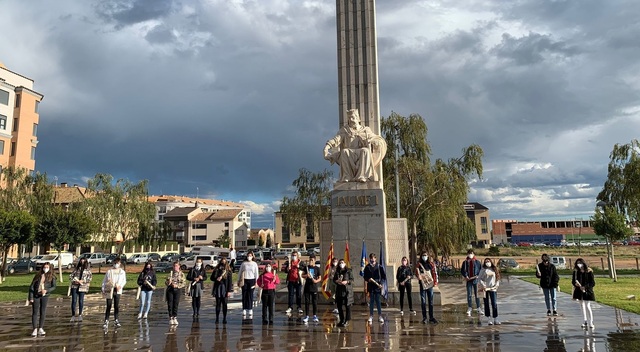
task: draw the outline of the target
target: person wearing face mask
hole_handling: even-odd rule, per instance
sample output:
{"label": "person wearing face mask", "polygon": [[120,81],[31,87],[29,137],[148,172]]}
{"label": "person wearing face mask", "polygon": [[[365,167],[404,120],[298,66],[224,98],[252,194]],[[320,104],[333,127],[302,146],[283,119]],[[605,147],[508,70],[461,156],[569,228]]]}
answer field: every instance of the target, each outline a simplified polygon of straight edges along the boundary
{"label": "person wearing face mask", "polygon": [[263,324],[273,324],[274,320],[275,300],[275,294],[277,286],[281,281],[273,269],[272,264],[266,264],[264,271],[257,280],[257,284],[262,290],[262,320]]}
{"label": "person wearing face mask", "polygon": [[146,262],[145,266],[138,276],[137,280],[137,284],[140,289],[140,306],[139,310],[138,319],[147,319],[150,308],[152,296],[157,284],[157,278],[151,262]]}
{"label": "person wearing face mask", "polygon": [[43,329],[46,313],[47,305],[50,293],[56,289],[56,278],[51,269],[51,265],[45,262],[42,266],[40,271],[36,273],[29,287],[28,300],[32,307],[32,329],[33,327],[32,337],[44,336],[47,334]]}
{"label": "person wearing face mask", "polygon": [[481,270],[482,266],[479,260],[475,259],[475,255],[473,250],[470,248],[467,252],[467,257],[465,261],[463,261],[461,268],[461,273],[463,278],[466,282],[467,302],[468,306],[467,313],[466,311],[467,316],[471,316],[472,310],[472,292],[475,297],[476,305],[478,313],[481,313],[480,300],[478,296],[477,287],[477,278]]}
{"label": "person wearing face mask", "polygon": [[233,291],[232,276],[232,271],[230,266],[229,266],[226,258],[222,258],[214,270],[210,278],[214,283],[212,293],[216,301],[216,318],[215,323],[218,324],[221,310],[223,314],[223,324],[227,324],[227,309],[228,299],[231,295]]}
{"label": "person wearing face mask", "polygon": [[201,300],[203,289],[204,288],[203,283],[207,278],[207,274],[205,269],[201,258],[197,258],[196,261],[195,266],[190,269],[187,276],[187,280],[191,282],[189,286],[189,294],[192,299],[192,303],[193,317],[195,318],[199,317],[199,315],[201,304]]}
{"label": "person wearing face mask", "polygon": [[[336,305],[336,297],[335,299],[336,286],[335,281],[334,283],[333,278],[338,267],[338,259],[333,257],[329,271],[328,277],[329,279],[327,283],[327,289],[331,294],[330,298],[331,302],[332,305]],[[337,307],[333,309],[333,314],[338,314],[338,311]]]}
{"label": "person wearing face mask", "polygon": [[105,275],[102,284],[102,288],[101,290],[103,295],[106,299],[106,304],[105,319],[103,327],[106,329],[108,328],[108,323],[112,305],[114,310],[114,325],[119,328],[121,325],[119,321],[119,304],[123,289],[126,284],[126,272],[120,267],[121,263],[120,257],[113,260],[113,268],[108,270]]}
{"label": "person wearing face mask", "polygon": [[401,265],[398,269],[396,275],[396,280],[400,294],[400,314],[403,315],[404,313],[403,309],[404,305],[404,297],[406,291],[409,309],[412,315],[417,313],[412,309],[411,285],[411,281],[413,276],[412,271],[409,265],[407,257],[403,257],[401,261]]}
{"label": "person wearing face mask", "polygon": [[354,301],[354,295],[352,283],[354,278],[351,269],[347,268],[345,261],[341,258],[338,263],[338,267],[335,272],[333,279],[336,285],[336,291],[335,293],[339,319],[338,327],[344,327],[348,326],[351,319],[351,306]]}
{"label": "person wearing face mask", "polygon": [[434,299],[433,287],[438,284],[438,276],[435,264],[430,260],[427,251],[421,253],[420,259],[416,268],[416,276],[418,277],[420,286],[421,307],[422,313],[422,323],[427,324],[427,300],[428,302],[429,323],[436,324],[439,322],[434,318],[433,298]]}
{"label": "person wearing face mask", "polygon": [[595,301],[595,295],[593,289],[595,285],[595,278],[592,270],[581,257],[575,260],[574,269],[572,275],[572,284],[574,287],[572,298],[580,302],[584,320],[582,327],[586,329],[588,327],[592,329],[595,327],[593,319],[593,314],[591,306],[591,301]]}
{"label": "person wearing face mask", "polygon": [[500,271],[489,257],[484,260],[484,266],[478,276],[478,280],[481,292],[484,292],[484,298],[485,316],[488,320],[488,325],[501,325],[498,319],[497,296],[497,291],[500,279]]}
{"label": "person wearing face mask", "polygon": [[559,283],[559,276],[555,267],[552,263],[551,265],[549,256],[546,253],[541,256],[542,262],[537,265],[536,275],[540,280],[540,286],[543,290],[547,312],[547,316],[558,316],[557,309],[556,291]]}
{"label": "person wearing face mask", "polygon": [[381,300],[382,281],[386,279],[385,269],[377,263],[376,254],[372,253],[369,256],[369,262],[364,270],[364,280],[367,284],[367,291],[370,297],[369,308],[370,315],[369,316],[368,322],[372,323],[373,317],[374,303],[377,309],[378,317],[380,323],[384,324],[384,318],[382,317]]}
{"label": "person wearing face mask", "polygon": [[317,284],[322,280],[320,274],[320,268],[315,265],[316,259],[315,255],[311,254],[309,257],[309,261],[302,271],[302,275],[305,280],[304,290],[305,302],[305,317],[302,321],[307,324],[309,320],[309,306],[312,305],[313,313],[313,322],[317,323],[319,320],[317,316],[317,307],[318,291]]}
{"label": "person wearing face mask", "polygon": [[[74,271],[70,275],[70,287],[72,300],[71,305],[71,309],[72,313],[71,322],[79,321],[78,322],[84,321],[82,316],[84,304],[84,295],[88,292],[91,280],[92,280],[92,274],[89,268],[88,262],[86,258],[82,258],[78,262]],[[76,317],[76,305],[79,307],[78,314]]]}
{"label": "person wearing face mask", "polygon": [[167,305],[170,325],[179,325],[177,317],[181,292],[186,283],[186,278],[184,274],[181,270],[180,263],[175,261],[173,264],[173,270],[170,272],[165,281],[166,289],[165,294]]}
{"label": "person wearing face mask", "polygon": [[247,260],[242,263],[239,271],[239,275],[242,279],[242,294],[243,318],[246,318],[248,313],[250,320],[253,316],[253,303],[254,291],[259,272],[257,263],[253,261],[254,259],[254,251],[249,251],[247,255]]}
{"label": "person wearing face mask", "polygon": [[288,308],[286,311],[287,314],[291,314],[295,296],[295,301],[299,314],[303,313],[301,306],[301,283],[300,266],[301,262],[298,255],[298,251],[294,251],[292,254],[288,270],[287,277],[288,301]]}

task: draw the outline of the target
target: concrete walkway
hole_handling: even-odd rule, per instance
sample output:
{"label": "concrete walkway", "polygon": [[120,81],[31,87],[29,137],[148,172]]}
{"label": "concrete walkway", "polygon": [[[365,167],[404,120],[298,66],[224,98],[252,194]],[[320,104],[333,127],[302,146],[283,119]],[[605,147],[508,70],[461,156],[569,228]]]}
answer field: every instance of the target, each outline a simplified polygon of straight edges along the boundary
{"label": "concrete walkway", "polygon": [[[420,315],[400,315],[397,306],[384,309],[385,325],[376,321],[371,325],[366,323],[368,312],[365,306],[354,307],[352,324],[344,329],[335,327],[336,321],[330,306],[319,306],[321,323],[305,325],[296,317],[289,317],[283,313],[286,306],[279,305],[275,325],[262,326],[259,307],[254,311],[254,320],[242,320],[238,302],[232,302],[228,325],[214,324],[214,306],[211,297],[205,297],[200,319],[193,322],[189,299],[185,298],[181,303],[179,317],[180,325],[176,328],[169,327],[166,308],[159,291],[154,295],[152,311],[147,321],[136,321],[138,302],[134,300],[135,292],[126,292],[121,302],[121,328],[104,330],[102,324],[104,301],[98,296],[86,297],[85,320],[81,323],[69,323],[70,299],[50,300],[46,326],[47,337],[31,338],[30,307],[14,304],[2,304],[3,321],[0,327],[0,350],[7,351],[223,351],[250,350],[279,351],[385,350],[474,351],[640,351],[640,316],[593,303],[596,330],[581,329],[582,317],[578,304],[572,301],[567,293],[559,293],[559,317],[547,318],[542,292],[537,286],[512,278],[501,283],[498,298],[501,326],[490,326],[475,313],[471,318],[466,316],[465,286],[459,281],[441,283],[441,289],[445,305],[436,307],[436,317],[441,323],[437,325],[422,325]],[[419,302],[414,302],[414,309],[420,311]]]}

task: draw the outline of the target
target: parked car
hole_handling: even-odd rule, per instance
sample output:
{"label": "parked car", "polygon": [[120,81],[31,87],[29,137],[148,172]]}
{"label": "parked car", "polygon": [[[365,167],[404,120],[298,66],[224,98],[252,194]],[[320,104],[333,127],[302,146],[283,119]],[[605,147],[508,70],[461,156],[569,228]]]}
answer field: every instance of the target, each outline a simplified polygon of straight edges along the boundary
{"label": "parked car", "polygon": [[42,258],[44,256],[42,255],[37,255],[30,258],[30,260],[34,262]]}
{"label": "parked car", "polygon": [[519,268],[519,264],[514,259],[510,258],[500,258],[497,264],[499,268],[503,270],[508,269],[517,269]]}
{"label": "parked car", "polygon": [[258,269],[261,274],[264,270],[266,266],[266,265],[271,264],[273,266],[274,264],[275,263],[270,260],[264,260],[258,263]]}
{"label": "parked car", "polygon": [[528,242],[520,242],[519,241],[518,246],[523,247],[528,247],[532,246],[532,244]]}
{"label": "parked car", "polygon": [[24,257],[8,265],[7,270],[9,274],[13,274],[19,272],[31,273],[35,270],[36,266],[35,262],[33,262],[30,258],[26,257]]}
{"label": "parked car", "polygon": [[130,264],[139,264],[144,263],[148,261],[148,254],[144,253],[136,253],[127,259],[127,263]]}
{"label": "parked car", "polygon": [[79,256],[75,262],[77,263],[81,258],[86,258],[88,262],[91,266],[103,264],[106,264],[106,255],[103,253],[84,253]]}
{"label": "parked car", "polygon": [[[113,254],[109,254],[106,258],[106,263],[108,264],[112,264],[114,259],[118,257],[118,254],[116,253],[111,253]],[[124,254],[120,254],[121,263],[126,263],[127,261],[127,256]]]}
{"label": "parked car", "polygon": [[551,256],[550,259],[550,263],[554,265],[557,269],[566,269],[566,258],[562,256]]}
{"label": "parked car", "polygon": [[181,270],[186,270],[191,268],[194,266],[197,259],[202,259],[204,266],[206,270],[211,270],[218,264],[218,260],[217,256],[213,255],[194,255],[180,261]]}
{"label": "parked car", "polygon": [[246,258],[246,256],[242,255],[244,256],[237,256],[236,260],[232,269],[233,272],[238,272],[243,261],[244,262]]}
{"label": "parked car", "polygon": [[148,256],[148,260],[150,261],[159,262],[161,260],[161,256],[157,253],[149,253]]}
{"label": "parked car", "polygon": [[180,254],[176,252],[168,252],[170,253],[166,253],[161,257],[161,261],[166,262],[171,262],[178,261],[180,258]]}
{"label": "parked car", "polygon": [[162,262],[163,261],[156,263],[154,266],[154,270],[161,273],[170,272],[173,268],[173,262],[166,261]]}
{"label": "parked car", "polygon": [[[45,263],[49,263],[53,269],[57,269],[59,264],[58,254],[49,254],[44,256],[40,259],[35,262],[36,266],[36,270],[40,270],[40,267]],[[61,252],[61,263],[63,268],[69,269],[73,268],[74,257],[72,253],[68,252]]]}

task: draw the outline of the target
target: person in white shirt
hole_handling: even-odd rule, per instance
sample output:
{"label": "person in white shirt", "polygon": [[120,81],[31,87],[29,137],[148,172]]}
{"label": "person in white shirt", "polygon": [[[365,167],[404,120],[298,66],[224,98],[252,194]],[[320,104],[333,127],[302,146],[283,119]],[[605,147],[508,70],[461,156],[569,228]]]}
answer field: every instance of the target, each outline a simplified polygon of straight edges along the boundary
{"label": "person in white shirt", "polygon": [[113,268],[108,270],[105,275],[102,284],[102,293],[106,300],[106,304],[105,319],[103,327],[108,329],[108,323],[112,304],[114,311],[114,325],[119,328],[121,325],[119,321],[119,303],[124,287],[126,284],[126,271],[120,267],[120,257],[113,260]]}
{"label": "person in white shirt", "polygon": [[496,325],[501,325],[498,319],[497,296],[497,290],[499,286],[500,277],[500,273],[499,269],[489,257],[484,260],[483,267],[478,276],[478,281],[479,291],[484,293],[484,304],[485,316],[487,317],[489,325],[495,324]]}
{"label": "person in white shirt", "polygon": [[242,289],[243,319],[249,313],[249,318],[253,318],[253,297],[256,281],[259,275],[257,263],[253,261],[254,257],[253,251],[248,251],[246,259],[242,264],[239,271],[239,285]]}
{"label": "person in white shirt", "polygon": [[229,253],[230,265],[230,266],[233,270],[234,265],[236,261],[237,255],[236,251],[232,246],[231,249]]}

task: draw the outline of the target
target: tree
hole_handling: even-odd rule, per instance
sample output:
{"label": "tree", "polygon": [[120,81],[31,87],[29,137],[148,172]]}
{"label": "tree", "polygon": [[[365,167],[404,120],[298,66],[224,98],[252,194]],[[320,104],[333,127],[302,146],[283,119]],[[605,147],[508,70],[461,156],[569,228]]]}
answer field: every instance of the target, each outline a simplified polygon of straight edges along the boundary
{"label": "tree", "polygon": [[97,174],[94,178],[88,181],[88,189],[91,195],[85,202],[85,209],[95,220],[98,225],[98,241],[104,245],[111,245],[115,242],[122,240],[117,253],[121,253],[125,242],[134,238],[138,233],[142,224],[150,224],[155,214],[155,206],[147,200],[148,194],[148,182],[145,180],[135,183],[125,179],[118,179],[114,184],[112,175],[104,174]]}
{"label": "tree", "polygon": [[6,271],[7,261],[3,258],[7,258],[10,248],[16,244],[27,243],[32,241],[34,234],[35,218],[26,211],[18,210],[7,210],[0,208],[0,250],[2,253],[2,261],[0,274],[4,274]]}
{"label": "tree", "polygon": [[266,248],[271,248],[272,246],[272,240],[271,235],[269,232],[266,237]]}
{"label": "tree", "polygon": [[301,234],[303,223],[309,220],[313,222],[311,229],[315,235],[319,230],[319,222],[330,218],[330,196],[332,172],[326,169],[324,171],[317,173],[312,172],[304,168],[300,169],[298,178],[291,183],[295,189],[295,196],[291,197],[285,196],[282,201],[280,211],[283,215],[283,219],[290,232],[294,234]]}
{"label": "tree", "polygon": [[229,248],[230,246],[230,240],[229,231],[227,230],[222,230],[222,234],[218,239],[219,247],[224,248]]}
{"label": "tree", "polygon": [[597,196],[597,200],[605,202],[609,206],[614,207],[618,213],[622,214],[629,222],[637,224],[640,219],[640,143],[636,138],[629,143],[623,145],[615,144],[610,156],[610,161],[608,165],[608,174],[602,190]]}
{"label": "tree", "polygon": [[[411,260],[415,260],[418,244],[435,255],[442,254],[448,255],[469,243],[475,236],[473,225],[467,217],[463,206],[468,200],[469,182],[472,177],[482,178],[482,149],[476,145],[472,145],[462,150],[462,156],[446,160],[438,159],[432,163],[430,159],[431,148],[427,140],[428,129],[422,117],[417,114],[411,114],[408,118],[394,112],[387,118],[383,118],[381,124],[382,134],[386,141],[389,149],[387,155],[392,156],[398,152],[397,171],[399,180],[400,215],[407,218],[410,231],[410,244]],[[396,166],[394,157],[386,157],[383,162],[384,181],[387,198],[387,214],[396,213],[396,203],[395,176]]]}
{"label": "tree", "polygon": [[142,245],[148,246],[150,248],[156,246],[160,246],[166,243],[173,231],[171,223],[167,221],[155,222],[155,221],[149,224],[139,223],[138,236],[136,239],[136,243]]}
{"label": "tree", "polygon": [[37,236],[45,242],[51,244],[52,248],[56,250],[58,254],[58,265],[60,281],[63,282],[61,253],[66,245],[73,247],[88,241],[90,234],[94,232],[97,228],[96,223],[83,211],[77,207],[73,207],[67,210],[60,207],[55,207],[39,222],[36,228]]}

